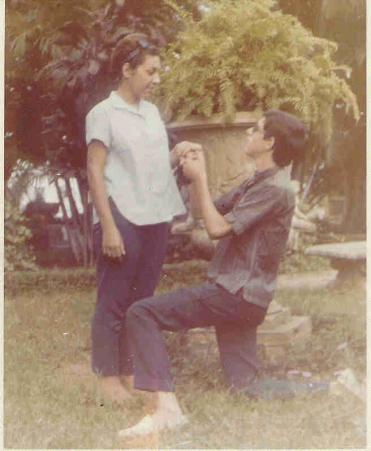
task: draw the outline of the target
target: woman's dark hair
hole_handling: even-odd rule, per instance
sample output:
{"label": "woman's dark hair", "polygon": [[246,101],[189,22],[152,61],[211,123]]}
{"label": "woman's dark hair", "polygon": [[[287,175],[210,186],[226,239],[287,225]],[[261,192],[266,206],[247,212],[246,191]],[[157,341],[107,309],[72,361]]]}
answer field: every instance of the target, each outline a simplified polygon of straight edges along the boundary
{"label": "woman's dark hair", "polygon": [[143,63],[146,55],[159,55],[159,50],[155,45],[151,43],[146,35],[141,33],[132,33],[121,39],[116,45],[111,58],[111,73],[116,80],[121,80],[122,74],[122,67],[124,63],[128,62],[131,66],[134,69]]}
{"label": "woman's dark hair", "polygon": [[304,156],[308,133],[308,129],[301,120],[290,114],[279,110],[270,110],[264,113],[265,120],[264,127],[264,135],[265,139],[273,137],[274,139],[273,154],[273,159],[277,166],[283,167],[289,165],[293,161],[300,161]]}

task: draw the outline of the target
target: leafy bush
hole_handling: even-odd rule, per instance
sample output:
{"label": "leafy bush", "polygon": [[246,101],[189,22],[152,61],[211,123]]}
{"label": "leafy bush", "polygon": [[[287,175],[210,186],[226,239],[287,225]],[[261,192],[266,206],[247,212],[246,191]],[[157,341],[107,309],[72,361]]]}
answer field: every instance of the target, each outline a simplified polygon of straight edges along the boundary
{"label": "leafy bush", "polygon": [[35,259],[28,245],[28,241],[31,236],[31,232],[27,226],[24,218],[17,207],[8,200],[6,198],[5,203],[5,220],[4,224],[5,238],[5,256],[4,263],[5,271],[27,270],[36,269],[36,266],[34,262]]}
{"label": "leafy bush", "polygon": [[183,119],[192,113],[208,117],[215,113],[221,113],[226,121],[232,121],[237,110],[248,110],[278,108],[296,113],[311,125],[327,139],[331,134],[333,108],[338,101],[357,118],[359,114],[356,98],[346,81],[337,74],[348,70],[346,66],[338,67],[333,59],[337,46],[334,42],[316,37],[293,16],[279,11],[274,0],[232,0],[228,2],[216,0],[210,4],[210,10],[198,21],[183,13],[185,28],[174,43],[168,47],[164,55],[164,66],[167,67],[157,94],[159,102],[169,117]]}
{"label": "leafy bush", "polygon": [[[32,272],[28,271],[19,271],[6,274],[5,281],[5,288],[8,295],[15,295],[24,292],[30,293],[30,291],[35,290],[39,292],[50,292],[53,290],[61,291],[74,290],[96,290],[96,283],[95,268],[59,269],[53,269],[41,270]],[[197,260],[180,263],[165,264],[160,279],[161,284],[158,289],[161,291],[169,291],[179,284],[183,286],[188,285],[199,284],[206,280],[206,274],[207,262]]]}

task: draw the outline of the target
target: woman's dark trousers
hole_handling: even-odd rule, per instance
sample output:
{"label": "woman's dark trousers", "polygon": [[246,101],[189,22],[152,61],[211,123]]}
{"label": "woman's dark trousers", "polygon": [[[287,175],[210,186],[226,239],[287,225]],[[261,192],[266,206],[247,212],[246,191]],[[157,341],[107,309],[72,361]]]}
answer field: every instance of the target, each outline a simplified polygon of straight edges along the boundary
{"label": "woman's dark trousers", "polygon": [[97,300],[95,312],[92,323],[92,367],[94,372],[102,376],[129,375],[133,373],[132,364],[132,358],[128,348],[125,325],[125,314],[130,305],[140,299],[152,296],[159,278],[166,253],[166,248],[169,231],[169,223],[163,223],[152,225],[138,226],[131,223],[123,217],[114,205],[111,205],[112,212],[117,227],[123,238],[125,249],[125,254],[121,260],[110,258],[102,254],[102,230],[100,224],[94,225],[94,245],[97,257]]}

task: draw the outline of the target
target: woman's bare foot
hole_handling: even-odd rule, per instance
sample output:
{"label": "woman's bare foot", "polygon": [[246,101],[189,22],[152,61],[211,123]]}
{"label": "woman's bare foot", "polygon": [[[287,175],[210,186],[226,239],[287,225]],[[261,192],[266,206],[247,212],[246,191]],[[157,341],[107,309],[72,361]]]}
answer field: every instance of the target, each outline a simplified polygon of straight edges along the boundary
{"label": "woman's bare foot", "polygon": [[120,404],[124,403],[129,400],[132,396],[128,390],[122,385],[119,376],[107,376],[105,377],[99,377],[99,387],[100,391],[104,398],[108,399],[113,402],[119,403]]}
{"label": "woman's bare foot", "polygon": [[121,375],[121,380],[126,388],[130,391],[132,391],[134,387],[134,376],[132,375],[123,375],[122,377]]}
{"label": "woman's bare foot", "polygon": [[141,390],[135,389],[134,386],[134,376],[132,375],[123,375],[122,377],[121,375],[121,380],[124,386],[128,391],[131,395],[135,396],[136,399],[138,399],[147,404],[152,403],[153,405],[152,397],[153,399],[153,393]]}

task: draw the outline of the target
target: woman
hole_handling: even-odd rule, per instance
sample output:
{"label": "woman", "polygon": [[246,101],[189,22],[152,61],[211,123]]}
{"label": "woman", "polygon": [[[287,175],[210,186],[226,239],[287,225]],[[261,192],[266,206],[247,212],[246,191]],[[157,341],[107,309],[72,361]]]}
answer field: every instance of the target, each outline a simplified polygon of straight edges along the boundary
{"label": "woman", "polygon": [[97,281],[98,285],[97,302],[92,325],[92,368],[99,376],[101,390],[112,399],[121,402],[130,395],[119,377],[130,387],[132,371],[131,357],[127,347],[124,324],[125,312],[133,302],[152,295],[158,281],[165,254],[170,222],[175,215],[183,214],[185,210],[172,173],[171,162],[174,166],[190,145],[182,143],[174,148],[169,157],[169,151],[166,131],[156,106],[144,99],[159,81],[160,61],[157,49],[149,43],[144,35],[134,33],[121,40],[113,55],[112,68],[119,77],[118,88],[106,99],[94,107],[86,116],[86,139],[88,147],[87,167],[90,190],[94,206],[94,243],[97,254]]}

